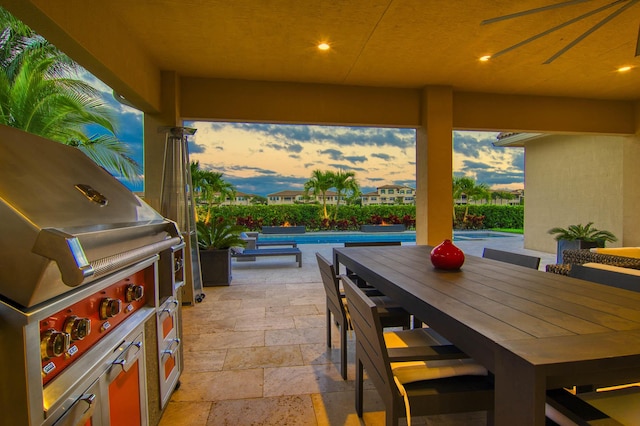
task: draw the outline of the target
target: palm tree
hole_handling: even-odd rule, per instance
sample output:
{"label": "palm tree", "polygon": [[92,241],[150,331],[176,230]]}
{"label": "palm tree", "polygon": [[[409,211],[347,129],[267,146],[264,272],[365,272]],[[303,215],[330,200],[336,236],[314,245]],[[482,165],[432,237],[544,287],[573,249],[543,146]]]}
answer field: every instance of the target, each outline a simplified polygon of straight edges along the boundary
{"label": "palm tree", "polygon": [[[453,193],[454,207],[456,199],[461,199],[463,194],[467,194],[472,191],[475,186],[475,182],[472,178],[464,176],[462,177],[457,177],[453,176]],[[454,223],[456,218],[455,215],[455,208],[453,213],[453,217]],[[465,219],[467,214],[468,210],[465,212]],[[466,208],[468,209],[468,203]]]}
{"label": "palm tree", "polygon": [[[141,168],[131,157],[127,146],[116,138],[111,114],[96,89],[74,77],[78,65],[0,7],[0,61],[2,68],[0,75],[0,123],[69,145],[77,147],[96,162],[112,173],[133,180],[140,179]],[[98,127],[107,134],[97,135],[87,135],[88,126]]]}
{"label": "palm tree", "polygon": [[475,184],[471,191],[467,193],[468,199],[472,201],[479,201],[483,200],[488,202],[490,198],[490,190],[488,185],[484,183]]}
{"label": "palm tree", "polygon": [[195,197],[199,200],[207,203],[207,217],[205,221],[209,220],[211,208],[214,204],[221,204],[228,197],[235,198],[236,189],[233,185],[225,181],[222,177],[222,173],[201,169],[198,161],[191,162],[190,167]]}
{"label": "palm tree", "polygon": [[326,193],[330,188],[334,186],[334,179],[335,173],[331,171],[314,170],[310,180],[306,182],[304,186],[305,196],[309,197],[309,193],[311,190],[316,198],[320,195],[322,197],[323,213],[323,219],[328,219],[328,215],[326,205]]}
{"label": "palm tree", "polygon": [[[484,183],[476,184],[475,180],[467,176],[463,177],[453,177],[453,192],[454,206],[455,204],[455,200],[461,198],[463,194],[466,195],[467,199],[465,211],[463,218],[463,223],[467,219],[469,207],[469,201],[489,200],[490,196],[490,191],[488,185]],[[455,210],[454,208],[453,217],[455,223]]]}
{"label": "palm tree", "polygon": [[500,204],[502,205],[504,200],[511,200],[515,198],[513,194],[511,192],[505,191],[494,191],[491,193],[491,197],[495,205],[496,203],[497,205],[497,199],[500,199]]}
{"label": "palm tree", "polygon": [[336,207],[334,215],[334,220],[338,219],[337,218],[339,205],[340,205],[340,201],[343,196],[346,197],[349,193],[354,194],[359,192],[359,186],[355,178],[355,172],[349,171],[340,170],[334,173],[333,180],[333,186],[336,190],[337,194],[337,200]]}

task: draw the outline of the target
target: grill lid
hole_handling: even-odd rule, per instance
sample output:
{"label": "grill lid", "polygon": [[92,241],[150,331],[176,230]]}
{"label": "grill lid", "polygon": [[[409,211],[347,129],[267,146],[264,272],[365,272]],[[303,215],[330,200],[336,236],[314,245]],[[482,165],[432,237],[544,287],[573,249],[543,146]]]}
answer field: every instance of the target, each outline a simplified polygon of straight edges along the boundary
{"label": "grill lid", "polygon": [[179,231],[174,223],[164,218],[78,149],[23,132],[6,126],[0,126],[0,295],[26,308],[69,291],[75,287],[150,256],[181,241]]}

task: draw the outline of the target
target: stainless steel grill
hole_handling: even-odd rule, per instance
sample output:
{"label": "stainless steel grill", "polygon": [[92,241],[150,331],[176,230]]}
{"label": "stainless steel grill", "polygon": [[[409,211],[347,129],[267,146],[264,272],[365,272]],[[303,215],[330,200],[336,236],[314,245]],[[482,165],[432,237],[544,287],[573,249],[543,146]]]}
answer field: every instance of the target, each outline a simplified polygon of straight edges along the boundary
{"label": "stainless steel grill", "polygon": [[[70,424],[96,416],[94,424],[118,422],[120,410],[108,409],[115,402],[136,413],[131,424],[148,424],[147,381],[150,376],[163,388],[161,397],[164,402],[179,376],[179,368],[170,369],[166,366],[180,365],[177,288],[176,277],[181,276],[183,239],[175,223],[163,217],[77,149],[3,126],[0,130],[0,341],[4,344],[0,356],[0,376],[5,383],[0,388],[0,406],[13,408],[2,417],[11,424],[39,425]],[[105,392],[105,388],[125,374],[132,374],[131,396],[121,397],[122,393]],[[160,370],[147,375],[144,350],[156,353]],[[145,328],[153,322],[156,333],[145,333]]]}

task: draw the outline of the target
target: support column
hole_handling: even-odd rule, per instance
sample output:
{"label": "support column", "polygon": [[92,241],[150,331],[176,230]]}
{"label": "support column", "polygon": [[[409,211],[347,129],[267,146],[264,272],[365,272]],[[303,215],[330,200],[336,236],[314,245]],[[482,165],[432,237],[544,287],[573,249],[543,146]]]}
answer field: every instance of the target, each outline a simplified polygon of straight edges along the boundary
{"label": "support column", "polygon": [[416,231],[416,240],[417,244],[437,245],[445,239],[452,239],[452,217],[453,201],[452,188],[453,116],[453,92],[451,87],[439,86],[430,86],[423,90],[421,102],[421,126],[417,129],[416,140]]}

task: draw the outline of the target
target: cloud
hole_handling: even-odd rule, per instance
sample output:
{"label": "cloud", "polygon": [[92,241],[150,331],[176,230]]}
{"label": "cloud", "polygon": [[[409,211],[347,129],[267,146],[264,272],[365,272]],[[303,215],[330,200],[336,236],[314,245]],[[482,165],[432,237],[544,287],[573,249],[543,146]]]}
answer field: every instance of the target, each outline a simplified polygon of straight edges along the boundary
{"label": "cloud", "polygon": [[519,149],[514,149],[515,152],[514,152],[511,164],[516,169],[524,171],[525,152],[523,147]]}
{"label": "cloud", "polygon": [[[218,169],[223,172],[231,173],[244,172],[248,171],[262,176],[267,175],[278,175],[278,172],[274,170],[248,166],[238,165],[231,166],[226,166]],[[204,165],[201,167],[208,169],[210,166],[212,170],[215,169],[215,166],[208,165]]]}
{"label": "cloud", "polygon": [[344,159],[352,163],[353,164],[359,163],[363,163],[367,161],[367,157],[365,156],[345,156]]}
{"label": "cloud", "polygon": [[379,158],[386,161],[390,161],[394,159],[395,157],[388,154],[382,153],[372,153],[371,156],[375,158]]}
{"label": "cloud", "polygon": [[398,185],[408,186],[415,189],[416,188],[416,184],[415,180],[402,180],[394,182]]}
{"label": "cloud", "polygon": [[519,172],[508,172],[492,170],[490,171],[481,171],[477,173],[477,181],[485,183],[491,187],[501,186],[499,185],[505,186],[515,184],[522,183],[524,178],[523,173]]}
{"label": "cloud", "polygon": [[274,193],[285,190],[303,190],[308,178],[274,175],[270,176],[266,175],[250,177],[246,177],[226,176],[225,174],[224,179],[243,192],[265,196],[270,193]]}
{"label": "cloud", "polygon": [[334,169],[343,170],[347,170],[357,172],[366,172],[368,169],[363,168],[359,167],[355,167],[339,163],[332,163],[327,165],[331,167]]}
{"label": "cloud", "polygon": [[464,160],[463,163],[465,167],[465,168],[473,170],[484,169],[492,169],[493,167],[488,164],[481,162],[474,161],[468,160]]}
{"label": "cloud", "polygon": [[388,146],[403,148],[410,148],[415,146],[415,130],[399,128],[382,128],[347,126],[288,125],[282,124],[238,123],[211,123],[211,129],[220,130],[226,126],[281,141],[304,143],[325,144],[333,143],[345,146],[361,146],[368,147],[375,146],[379,147]]}
{"label": "cloud", "polygon": [[324,149],[326,150],[322,150],[316,151],[320,154],[326,155],[330,157],[333,160],[341,160],[343,157],[343,152],[335,149]]}
{"label": "cloud", "polygon": [[[207,146],[198,144],[191,140],[188,140],[188,149],[190,154],[204,153],[206,151],[206,147]],[[213,149],[224,149],[221,147],[216,147]]]}
{"label": "cloud", "polygon": [[290,152],[299,153],[303,151],[303,147],[301,144],[297,143],[289,143],[281,144],[273,143],[269,143],[264,146],[277,150],[280,150]]}

